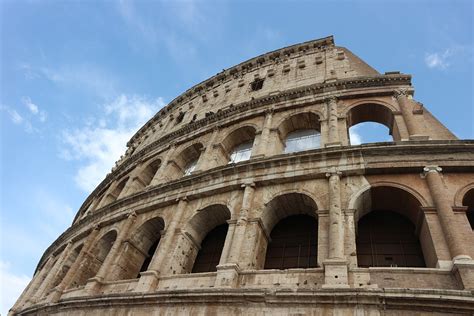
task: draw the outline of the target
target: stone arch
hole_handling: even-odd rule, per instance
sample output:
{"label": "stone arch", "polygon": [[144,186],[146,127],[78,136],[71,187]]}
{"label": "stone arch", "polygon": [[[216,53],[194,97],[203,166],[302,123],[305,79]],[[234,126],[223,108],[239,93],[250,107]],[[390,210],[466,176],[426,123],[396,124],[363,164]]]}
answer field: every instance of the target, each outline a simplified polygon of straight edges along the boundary
{"label": "stone arch", "polygon": [[186,265],[190,272],[207,272],[216,271],[216,267],[219,262],[222,252],[228,227],[227,221],[231,218],[231,213],[226,205],[218,204],[212,204],[198,211],[188,222],[186,226],[185,233],[192,242],[189,243],[192,249],[187,259]]}
{"label": "stone arch", "polygon": [[308,268],[312,268],[317,266],[317,242],[318,228],[317,205],[313,198],[305,194],[292,192],[294,193],[288,193],[280,194],[273,198],[266,204],[261,216],[263,227],[270,236],[270,240],[265,244],[258,245],[265,255],[264,269]]}
{"label": "stone arch", "polygon": [[356,200],[351,202],[355,210],[355,221],[357,230],[356,244],[358,263],[361,267],[376,266],[397,266],[426,267],[427,258],[431,258],[432,240],[428,230],[422,227],[427,224],[422,209],[422,204],[418,198],[400,185],[384,185],[380,183],[367,188],[357,196]]}
{"label": "stone arch", "polygon": [[191,174],[195,167],[200,157],[202,151],[203,151],[204,147],[201,142],[196,142],[188,146],[182,150],[180,152],[171,163],[174,163],[176,167],[182,175],[186,175]]}
{"label": "stone arch", "polygon": [[297,150],[290,150],[291,152],[303,150],[315,149],[320,147],[320,137],[321,133],[320,116],[312,111],[304,111],[295,113],[290,116],[283,119],[278,123],[277,128],[279,139],[280,141],[278,145],[280,152],[287,150],[291,147],[293,143],[299,142],[301,144],[296,146]]}
{"label": "stone arch", "polygon": [[81,265],[80,272],[76,277],[76,279],[72,282],[70,287],[77,287],[86,284],[87,280],[95,276],[99,270],[105,260],[113,245],[117,237],[117,229],[111,229],[95,240],[97,240],[95,244],[90,251],[90,256],[85,256]]}
{"label": "stone arch", "polygon": [[116,267],[117,275],[113,279],[131,279],[138,278],[140,273],[147,270],[152,258],[153,257],[161,239],[162,232],[165,227],[165,222],[161,216],[155,216],[145,221],[136,229],[131,233],[130,238],[125,241],[124,249],[118,262],[118,266]]}
{"label": "stone arch", "polygon": [[51,285],[50,287],[51,289],[56,287],[62,280],[66,275],[70,268],[77,259],[83,247],[83,243],[80,243],[80,244],[74,247],[74,248],[68,256],[64,259],[64,262],[58,262],[55,264],[61,264],[61,266],[53,280]]}
{"label": "stone arch", "polygon": [[354,126],[360,123],[371,122],[377,123],[383,125],[388,128],[390,137],[391,135],[394,140],[400,140],[398,129],[396,126],[394,111],[392,107],[385,103],[375,102],[367,100],[363,100],[356,103],[347,108],[345,113],[347,128],[348,138],[350,139],[349,133],[349,129]]}
{"label": "stone arch", "polygon": [[129,180],[129,176],[128,175],[123,177],[122,178],[112,185],[110,187],[103,199],[100,203],[100,207],[106,206],[106,205],[110,204],[115,201],[119,198],[126,185],[128,180]]}
{"label": "stone arch", "polygon": [[[257,128],[253,125],[249,124],[245,124],[236,128],[235,128],[225,136],[221,142],[222,149],[226,160],[230,162],[237,162],[246,160],[250,159],[250,154],[255,143],[255,137],[257,132]],[[238,155],[237,151],[240,151],[240,155]],[[233,157],[237,155],[240,157]],[[243,151],[245,153],[242,155]]]}
{"label": "stone arch", "polygon": [[460,207],[464,206],[463,201],[464,198],[468,191],[474,189],[474,183],[469,183],[457,191],[454,198],[454,206],[459,207]]}
{"label": "stone arch", "polygon": [[467,207],[466,214],[468,220],[472,230],[474,230],[474,185],[471,185],[469,189],[464,193],[462,200],[462,206]]}
{"label": "stone arch", "polygon": [[158,156],[157,158],[149,159],[142,170],[140,175],[140,179],[143,185],[143,187],[147,187],[150,184],[159,168],[161,167],[162,161]]}

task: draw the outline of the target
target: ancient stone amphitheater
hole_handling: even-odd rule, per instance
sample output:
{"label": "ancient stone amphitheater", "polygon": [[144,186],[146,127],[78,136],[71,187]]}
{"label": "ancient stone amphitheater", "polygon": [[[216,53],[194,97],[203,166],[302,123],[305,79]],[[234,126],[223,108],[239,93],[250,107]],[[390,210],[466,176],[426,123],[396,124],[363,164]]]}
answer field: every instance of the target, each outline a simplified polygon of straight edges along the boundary
{"label": "ancient stone amphitheater", "polygon": [[[126,153],[82,205],[72,225],[45,252],[38,265],[34,278],[11,310],[11,314],[120,315],[392,315],[472,314],[474,310],[474,218],[474,141],[459,140],[420,103],[414,100],[411,76],[397,72],[379,73],[344,47],[335,46],[332,36],[272,51],[225,70],[184,92],[147,122],[129,141]],[[388,128],[393,141],[351,146],[348,128],[366,121],[381,123]]]}

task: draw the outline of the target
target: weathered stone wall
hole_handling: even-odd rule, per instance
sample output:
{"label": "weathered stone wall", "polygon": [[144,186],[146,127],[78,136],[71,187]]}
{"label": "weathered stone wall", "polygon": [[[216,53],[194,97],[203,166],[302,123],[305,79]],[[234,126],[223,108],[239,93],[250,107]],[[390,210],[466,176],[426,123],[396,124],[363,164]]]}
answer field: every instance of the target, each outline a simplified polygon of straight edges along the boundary
{"label": "weathered stone wall", "polygon": [[[474,187],[474,142],[457,139],[420,104],[413,100],[409,76],[396,73],[381,75],[346,49],[338,47],[328,38],[272,52],[232,68],[190,89],[158,114],[133,137],[126,155],[84,203],[71,227],[48,248],[40,261],[35,276],[14,307],[12,314],[194,314],[318,315],[322,313],[339,314],[396,315],[408,310],[419,315],[438,313],[470,314],[474,309],[474,234],[465,213],[468,207],[462,205],[463,196]],[[413,223],[427,268],[377,267],[363,268],[358,265],[356,240],[359,220],[365,215],[392,206]],[[285,217],[297,214],[312,216],[317,220],[317,267],[309,269],[263,270],[273,227]],[[222,223],[229,226],[216,272],[191,273],[203,240],[210,231]],[[395,142],[350,146],[348,127],[364,121],[372,121],[387,125]],[[306,127],[320,131],[320,148],[292,153],[284,153],[287,133]],[[240,142],[252,140],[251,158],[244,162],[228,163],[233,149]],[[137,276],[151,244],[160,240],[146,270]],[[265,79],[261,90],[251,91],[251,84],[256,78]],[[193,161],[196,167],[192,173],[184,174]]]}

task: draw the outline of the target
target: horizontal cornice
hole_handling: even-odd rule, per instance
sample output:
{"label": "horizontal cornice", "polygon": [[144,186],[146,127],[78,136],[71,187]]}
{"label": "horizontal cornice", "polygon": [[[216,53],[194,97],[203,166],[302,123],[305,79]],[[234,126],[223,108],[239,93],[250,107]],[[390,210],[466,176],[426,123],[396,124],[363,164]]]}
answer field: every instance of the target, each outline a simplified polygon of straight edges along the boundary
{"label": "horizontal cornice", "polygon": [[[120,213],[115,215],[111,214],[122,209],[137,208],[137,202],[151,197],[166,196],[167,198],[153,204],[152,208],[162,207],[176,203],[176,194],[172,194],[173,191],[185,194],[187,188],[204,183],[217,182],[214,180],[236,175],[230,182],[224,183],[218,188],[206,188],[210,192],[205,193],[194,189],[192,194],[186,196],[190,200],[217,193],[213,191],[227,191],[238,189],[245,179],[241,179],[240,175],[274,166],[291,165],[314,162],[325,160],[341,161],[340,157],[361,157],[361,162],[350,162],[345,165],[337,165],[345,176],[382,173],[386,174],[415,173],[421,173],[424,166],[436,162],[443,168],[443,172],[474,172],[474,160],[471,156],[467,159],[440,159],[441,155],[447,155],[464,153],[473,155],[474,151],[474,140],[452,140],[448,141],[417,141],[378,143],[351,146],[324,148],[290,154],[282,154],[267,158],[253,159],[242,163],[222,166],[162,184],[137,193],[114,202],[100,209],[75,223],[56,239],[45,252],[38,265],[39,268],[45,259],[64,243],[81,231],[99,224],[110,223],[110,217],[122,219],[124,215]],[[271,183],[323,178],[331,165],[313,170],[306,170],[302,175],[280,176],[276,179],[260,177],[256,177],[252,180],[257,186]],[[421,155],[429,158],[417,159],[416,163],[406,160],[410,156],[417,157]],[[147,207],[141,207],[135,211],[139,213],[147,211]],[[404,161],[392,160],[396,155],[403,157]],[[388,163],[389,167],[384,164],[386,157],[393,157]],[[109,215],[107,222],[99,220]]]}

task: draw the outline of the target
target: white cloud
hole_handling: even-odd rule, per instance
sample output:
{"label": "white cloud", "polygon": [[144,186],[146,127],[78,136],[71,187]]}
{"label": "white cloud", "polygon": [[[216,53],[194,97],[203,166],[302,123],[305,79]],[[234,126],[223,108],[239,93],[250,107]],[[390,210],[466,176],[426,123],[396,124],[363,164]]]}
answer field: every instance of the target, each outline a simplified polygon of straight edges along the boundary
{"label": "white cloud", "polygon": [[448,68],[450,64],[448,60],[452,55],[453,53],[451,49],[447,49],[443,52],[438,52],[434,53],[426,54],[425,59],[425,63],[429,68],[436,69],[444,69]]}
{"label": "white cloud", "polygon": [[22,274],[20,275],[16,274],[11,271],[11,264],[2,260],[0,262],[0,315],[7,315],[9,310],[13,305],[19,297],[22,292],[31,279],[27,276]]}
{"label": "white cloud", "polygon": [[77,185],[83,190],[87,192],[92,191],[111,169],[119,158],[126,151],[126,144],[133,134],[164,105],[163,99],[149,100],[144,97],[121,95],[113,101],[104,105],[101,119],[88,121],[83,127],[71,130],[62,131],[62,141],[64,145],[61,154],[62,158],[70,160],[80,160],[82,163],[74,178]]}
{"label": "white cloud", "polygon": [[16,110],[6,106],[1,106],[0,109],[6,112],[9,116],[11,121],[15,124],[21,124],[24,120],[23,118]]}
{"label": "white cloud", "polygon": [[31,99],[28,97],[23,97],[22,100],[23,104],[28,108],[31,113],[35,115],[39,113],[39,110],[37,105],[33,103]]}
{"label": "white cloud", "polygon": [[357,130],[357,126],[354,126],[349,129],[350,144],[353,145],[359,145],[363,142],[362,138],[360,134],[358,134]]}

